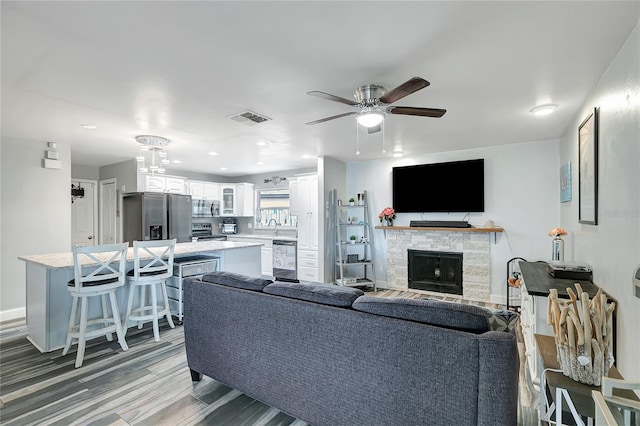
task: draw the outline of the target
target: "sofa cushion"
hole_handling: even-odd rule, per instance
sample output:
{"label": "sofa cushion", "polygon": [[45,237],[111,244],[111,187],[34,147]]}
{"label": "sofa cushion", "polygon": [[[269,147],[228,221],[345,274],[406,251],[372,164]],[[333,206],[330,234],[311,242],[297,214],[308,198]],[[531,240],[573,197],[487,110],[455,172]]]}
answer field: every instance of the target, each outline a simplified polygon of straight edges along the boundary
{"label": "sofa cushion", "polygon": [[272,280],[260,278],[251,277],[236,273],[218,271],[207,274],[202,277],[202,281],[214,283],[232,287],[255,291],[263,291],[264,287],[273,282]]}
{"label": "sofa cushion", "polygon": [[361,290],[354,288],[326,284],[303,282],[298,283],[277,281],[266,286],[263,291],[270,294],[328,305],[340,307],[350,307],[355,300],[365,293]]}
{"label": "sofa cushion", "polygon": [[493,330],[507,330],[509,326],[514,327],[518,317],[515,313],[507,311],[497,312],[487,308],[473,305],[429,299],[384,298],[368,296],[364,296],[357,299],[353,304],[354,309],[361,311],[384,316],[397,318],[443,327],[477,333],[481,333]]}

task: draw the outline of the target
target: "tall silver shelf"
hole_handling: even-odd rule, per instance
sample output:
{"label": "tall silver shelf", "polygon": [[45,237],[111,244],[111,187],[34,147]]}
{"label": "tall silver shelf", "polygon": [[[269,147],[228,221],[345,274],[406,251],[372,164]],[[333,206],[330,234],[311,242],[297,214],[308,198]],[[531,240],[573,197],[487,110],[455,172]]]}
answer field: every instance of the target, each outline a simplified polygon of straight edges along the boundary
{"label": "tall silver shelf", "polygon": [[[331,195],[332,205],[332,224],[335,230],[335,243],[336,247],[335,254],[334,282],[339,285],[353,287],[372,286],[374,291],[377,291],[375,276],[373,253],[373,235],[367,193],[363,191],[363,199],[352,206],[347,201],[338,206],[337,197],[337,192],[334,188]],[[355,240],[350,239],[355,236]]]}

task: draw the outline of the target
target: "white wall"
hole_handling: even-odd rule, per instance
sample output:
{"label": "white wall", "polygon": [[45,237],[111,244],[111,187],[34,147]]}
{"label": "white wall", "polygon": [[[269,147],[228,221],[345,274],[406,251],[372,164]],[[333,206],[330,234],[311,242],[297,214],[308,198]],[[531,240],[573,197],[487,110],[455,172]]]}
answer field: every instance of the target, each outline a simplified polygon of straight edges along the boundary
{"label": "white wall", "polygon": [[71,174],[72,178],[77,179],[95,180],[96,181],[100,180],[100,167],[72,164],[71,169]]}
{"label": "white wall", "polygon": [[57,150],[63,166],[61,170],[47,169],[42,168],[42,160],[46,146],[46,142],[39,142],[7,140],[3,136],[2,145],[1,172],[1,203],[2,207],[1,228],[1,254],[0,309],[3,319],[20,310],[24,317],[25,297],[25,265],[23,261],[18,260],[18,256],[69,251],[71,246],[71,203],[70,194],[71,172],[71,158],[69,146],[58,143]]}
{"label": "white wall", "polygon": [[[589,96],[560,142],[560,162],[572,161],[572,201],[561,205],[561,225],[569,231],[569,239],[565,254],[566,258],[586,262],[593,267],[594,282],[617,300],[617,367],[626,379],[640,380],[640,363],[637,358],[640,351],[640,299],[633,297],[631,276],[640,262],[640,50],[640,29],[637,25],[610,66]],[[593,111],[594,107],[599,107],[599,158],[598,225],[578,224],[578,165],[577,128],[585,117]]]}
{"label": "white wall", "polygon": [[[367,189],[373,220],[377,221],[377,214],[384,208],[392,205],[392,167],[408,165],[485,158],[485,213],[472,213],[468,219],[471,224],[481,227],[488,219],[506,230],[503,234],[496,234],[497,243],[491,245],[491,288],[492,300],[506,304],[506,264],[509,259],[516,256],[523,257],[530,261],[551,259],[551,241],[547,234],[549,230],[559,225],[559,164],[558,157],[559,141],[549,140],[484,148],[363,162],[349,163],[347,167],[347,198]],[[376,278],[381,286],[386,285],[386,245],[384,231],[374,230],[374,255]],[[398,214],[394,226],[408,226],[411,220],[463,220],[464,213],[432,214]],[[430,184],[416,184],[416,196],[431,196],[437,193],[437,181]]]}

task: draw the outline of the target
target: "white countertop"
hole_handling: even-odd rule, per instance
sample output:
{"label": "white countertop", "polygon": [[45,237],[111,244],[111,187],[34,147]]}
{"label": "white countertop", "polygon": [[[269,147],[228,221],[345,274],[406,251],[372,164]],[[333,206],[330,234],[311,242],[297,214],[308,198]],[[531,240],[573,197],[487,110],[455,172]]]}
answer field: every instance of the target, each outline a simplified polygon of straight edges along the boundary
{"label": "white countertop", "polygon": [[297,241],[297,238],[283,235],[281,236],[277,235],[263,234],[230,234],[226,236],[229,238],[238,238],[255,239],[270,240]]}
{"label": "white countertop", "polygon": [[[200,253],[235,249],[262,245],[260,243],[250,242],[216,241],[200,241],[202,242],[180,243],[176,244],[174,254],[175,257]],[[58,269],[71,268],[74,264],[72,252],[65,252],[61,253],[45,254],[39,255],[19,256],[18,259],[28,262],[36,263],[51,269]],[[128,261],[133,261],[133,248],[129,247],[126,257]],[[88,261],[82,263],[88,265],[93,264]],[[96,257],[101,259],[101,255],[97,254]]]}

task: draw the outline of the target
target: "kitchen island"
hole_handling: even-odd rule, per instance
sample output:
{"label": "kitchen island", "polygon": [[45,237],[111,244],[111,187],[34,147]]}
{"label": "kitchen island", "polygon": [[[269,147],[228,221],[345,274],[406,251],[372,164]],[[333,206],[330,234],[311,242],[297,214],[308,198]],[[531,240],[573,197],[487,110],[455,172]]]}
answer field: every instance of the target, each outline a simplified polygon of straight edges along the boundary
{"label": "kitchen island", "polygon": [[[26,263],[26,319],[28,331],[28,339],[40,352],[50,352],[64,347],[71,308],[72,299],[67,288],[67,282],[73,278],[73,269],[74,265],[72,252],[50,254],[23,256],[18,257]],[[260,276],[261,256],[261,243],[252,242],[204,241],[203,242],[183,243],[176,244],[174,255],[176,260],[182,257],[201,255],[219,258],[220,270],[258,277]],[[118,288],[117,295],[120,312],[125,312],[128,293],[128,284]],[[127,270],[133,269],[133,248],[129,248],[127,254]],[[97,299],[95,305],[89,305],[89,315],[101,312]],[[90,268],[92,264],[88,261],[85,265]]]}

